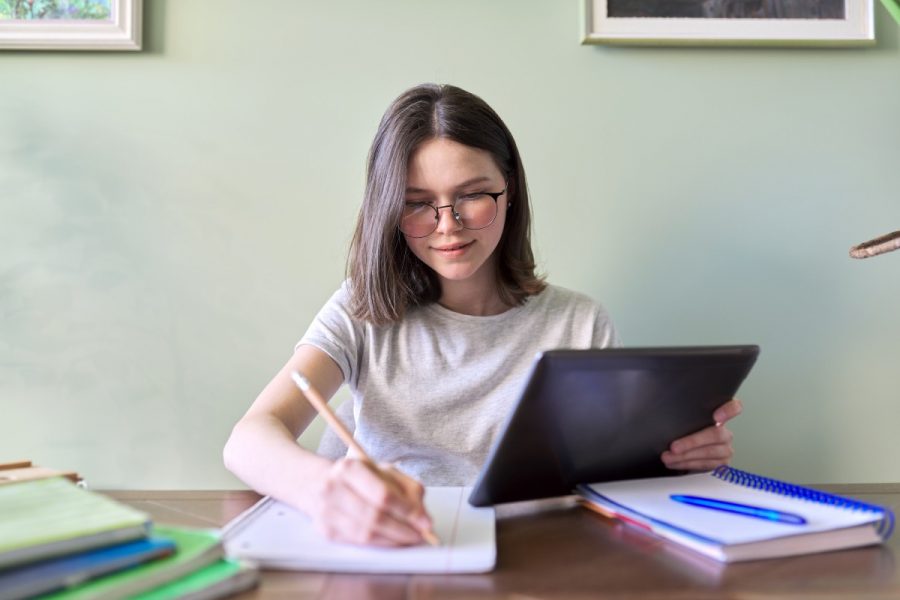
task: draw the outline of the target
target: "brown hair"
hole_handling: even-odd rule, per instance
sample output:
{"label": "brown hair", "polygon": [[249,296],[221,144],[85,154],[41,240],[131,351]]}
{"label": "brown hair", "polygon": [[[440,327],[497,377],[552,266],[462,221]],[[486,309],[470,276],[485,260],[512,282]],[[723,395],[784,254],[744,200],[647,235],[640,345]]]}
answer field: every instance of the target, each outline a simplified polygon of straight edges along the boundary
{"label": "brown hair", "polygon": [[508,197],[511,203],[501,239],[495,251],[498,255],[496,276],[501,300],[511,306],[522,304],[528,297],[543,290],[546,284],[536,274],[530,239],[530,211],[524,169],[513,137],[499,116],[480,97],[450,85],[422,84],[406,91],[393,102],[382,118],[369,152],[365,195],[359,214],[348,257],[348,276],[350,280],[351,307],[354,317],[380,325],[400,321],[408,308],[437,301],[441,293],[440,282],[435,272],[412,253],[398,228],[404,200],[409,159],[421,143],[436,138],[444,138],[489,152],[499,168],[508,178]]}

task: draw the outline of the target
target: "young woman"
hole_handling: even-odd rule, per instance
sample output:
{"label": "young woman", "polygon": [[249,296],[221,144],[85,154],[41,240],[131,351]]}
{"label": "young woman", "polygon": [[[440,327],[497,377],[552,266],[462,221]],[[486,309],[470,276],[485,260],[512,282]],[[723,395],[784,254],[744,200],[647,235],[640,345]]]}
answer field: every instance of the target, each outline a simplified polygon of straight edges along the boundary
{"label": "young woman", "polygon": [[[456,87],[427,84],[407,90],[389,107],[380,124],[369,154],[366,189],[350,251],[347,280],[321,310],[282,370],[270,382],[235,427],[223,451],[226,466],[255,490],[283,500],[308,514],[325,535],[345,542],[391,546],[420,543],[431,522],[422,505],[423,485],[472,485],[536,353],[546,349],[619,346],[618,334],[604,309],[586,296],[547,284],[536,275],[530,240],[530,210],[524,170],[514,140],[499,116],[480,98]],[[353,392],[354,437],[383,467],[374,469],[354,457],[327,458],[301,448],[295,441],[317,414],[289,378],[293,369],[302,372],[327,400],[346,382]],[[741,412],[739,401],[733,399],[716,410],[716,425],[676,441],[660,458],[672,469],[711,469],[730,460],[731,432],[721,425]]]}

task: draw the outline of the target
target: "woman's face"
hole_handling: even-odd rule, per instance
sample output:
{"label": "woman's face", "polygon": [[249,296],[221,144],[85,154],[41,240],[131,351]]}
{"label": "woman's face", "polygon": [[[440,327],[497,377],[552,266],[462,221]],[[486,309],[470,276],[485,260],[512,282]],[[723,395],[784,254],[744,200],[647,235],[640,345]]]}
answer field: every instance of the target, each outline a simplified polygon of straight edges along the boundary
{"label": "woman's face", "polygon": [[[480,193],[496,193],[504,190],[506,182],[502,173],[489,153],[443,138],[435,138],[422,144],[409,159],[405,203],[427,203],[437,207],[452,205],[461,197],[471,197]],[[440,208],[437,228],[430,234],[419,239],[404,234],[408,246],[415,255],[438,274],[445,292],[448,285],[459,283],[494,286],[494,252],[502,236],[509,197],[504,193],[496,202],[497,212],[494,222],[482,229],[466,229],[454,218],[451,208]]]}

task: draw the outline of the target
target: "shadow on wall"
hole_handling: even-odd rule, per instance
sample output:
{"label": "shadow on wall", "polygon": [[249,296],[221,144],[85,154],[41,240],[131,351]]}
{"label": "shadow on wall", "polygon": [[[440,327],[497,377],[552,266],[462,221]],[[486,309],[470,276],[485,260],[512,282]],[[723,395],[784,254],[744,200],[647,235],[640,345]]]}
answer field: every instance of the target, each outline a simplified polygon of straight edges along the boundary
{"label": "shadow on wall", "polygon": [[167,0],[146,0],[143,2],[142,21],[142,35],[143,45],[141,53],[153,55],[163,55],[165,48],[165,30],[164,23],[166,19],[167,4]]}

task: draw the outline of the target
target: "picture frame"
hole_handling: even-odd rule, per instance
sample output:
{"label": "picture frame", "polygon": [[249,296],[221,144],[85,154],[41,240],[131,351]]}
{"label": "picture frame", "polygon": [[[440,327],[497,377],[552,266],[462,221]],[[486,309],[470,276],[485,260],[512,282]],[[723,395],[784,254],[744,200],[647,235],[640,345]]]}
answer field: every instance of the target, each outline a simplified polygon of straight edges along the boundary
{"label": "picture frame", "polygon": [[[0,49],[25,50],[88,50],[141,51],[141,26],[142,0],[34,0],[0,0]],[[39,7],[35,13],[35,4]]]}
{"label": "picture frame", "polygon": [[837,46],[874,44],[875,38],[873,0],[583,0],[582,44],[689,45],[774,45]]}

